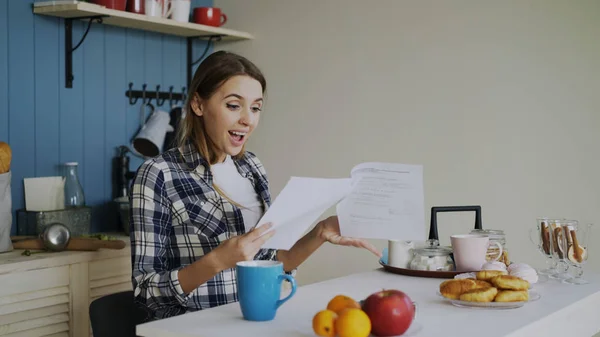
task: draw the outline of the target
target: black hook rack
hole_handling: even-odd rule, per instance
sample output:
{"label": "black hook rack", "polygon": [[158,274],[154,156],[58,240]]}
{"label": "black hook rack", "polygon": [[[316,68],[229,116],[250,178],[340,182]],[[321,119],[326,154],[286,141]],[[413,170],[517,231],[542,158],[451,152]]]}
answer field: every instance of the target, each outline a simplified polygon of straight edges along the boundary
{"label": "black hook rack", "polygon": [[157,85],[155,91],[148,91],[146,82],[142,86],[142,90],[133,90],[133,84],[131,81],[129,84],[129,89],[125,93],[129,100],[129,105],[135,105],[140,97],[143,104],[150,104],[152,100],[155,100],[155,106],[162,106],[168,98],[170,105],[174,105],[177,101],[185,102],[186,98],[186,88],[182,86],[181,93],[174,93],[174,86],[170,86],[168,92],[160,91],[160,85]]}
{"label": "black hook rack", "polygon": [[[107,17],[107,15],[100,15],[96,16],[77,17],[69,18],[64,18],[65,26],[65,88],[72,88],[72,84],[74,79],[72,68],[72,53],[82,44],[86,37],[91,27],[93,21],[97,21],[99,23],[103,22],[102,18]],[[80,20],[82,19],[89,19],[87,27],[80,41],[76,45],[75,47],[72,47],[73,42],[72,39],[72,24],[73,20]]]}

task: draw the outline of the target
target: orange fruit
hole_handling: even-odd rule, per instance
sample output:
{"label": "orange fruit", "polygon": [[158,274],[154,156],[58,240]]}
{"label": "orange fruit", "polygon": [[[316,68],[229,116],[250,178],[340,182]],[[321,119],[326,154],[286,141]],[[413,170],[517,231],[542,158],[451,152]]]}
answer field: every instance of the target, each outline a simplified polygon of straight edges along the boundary
{"label": "orange fruit", "polygon": [[349,308],[355,308],[360,309],[360,304],[356,301],[350,297],[343,295],[337,295],[330,300],[327,306],[327,309],[332,311],[338,314],[343,310]]}
{"label": "orange fruit", "polygon": [[336,313],[330,310],[322,310],[317,313],[313,318],[312,324],[314,333],[319,336],[328,337],[332,337],[336,336],[335,328],[334,324],[337,317]]}
{"label": "orange fruit", "polygon": [[348,308],[339,313],[338,317],[335,321],[335,330],[339,337],[368,337],[371,331],[371,322],[369,317],[363,310],[355,308]]}

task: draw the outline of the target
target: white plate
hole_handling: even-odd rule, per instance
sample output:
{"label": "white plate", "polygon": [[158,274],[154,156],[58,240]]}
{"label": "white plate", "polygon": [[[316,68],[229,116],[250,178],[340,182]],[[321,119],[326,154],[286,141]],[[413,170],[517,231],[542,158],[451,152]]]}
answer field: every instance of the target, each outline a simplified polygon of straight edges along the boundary
{"label": "white plate", "polygon": [[541,295],[535,291],[529,290],[529,301],[513,302],[475,302],[456,300],[451,299],[444,297],[438,290],[437,295],[448,301],[454,305],[458,307],[483,308],[488,309],[512,309],[521,307],[525,305],[526,303],[536,301],[540,299]]}
{"label": "white plate", "polygon": [[411,337],[419,335],[419,334],[423,329],[423,325],[418,322],[415,320],[414,320],[408,330],[403,334],[402,333],[402,337]]}

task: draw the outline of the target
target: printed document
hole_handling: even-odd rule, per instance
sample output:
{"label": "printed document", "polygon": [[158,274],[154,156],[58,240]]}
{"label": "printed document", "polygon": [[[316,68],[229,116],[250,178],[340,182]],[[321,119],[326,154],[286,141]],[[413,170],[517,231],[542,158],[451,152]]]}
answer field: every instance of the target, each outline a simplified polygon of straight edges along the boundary
{"label": "printed document", "polygon": [[264,215],[258,222],[258,227],[271,221],[276,232],[262,247],[288,250],[297,242],[311,225],[329,208],[335,206],[339,221],[341,235],[358,238],[417,240],[425,240],[423,174],[421,165],[414,165],[387,163],[363,163],[354,167],[349,178],[330,179],[322,178],[292,177]]}

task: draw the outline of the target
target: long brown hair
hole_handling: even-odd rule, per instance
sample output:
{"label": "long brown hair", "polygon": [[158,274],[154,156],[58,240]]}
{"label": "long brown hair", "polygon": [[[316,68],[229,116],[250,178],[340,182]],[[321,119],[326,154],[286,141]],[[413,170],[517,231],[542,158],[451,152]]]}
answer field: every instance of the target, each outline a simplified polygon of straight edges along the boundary
{"label": "long brown hair", "polygon": [[[226,51],[217,51],[204,59],[198,67],[195,73],[190,86],[185,104],[186,115],[179,128],[177,137],[179,145],[183,146],[188,140],[192,141],[200,155],[211,165],[217,161],[218,157],[217,150],[207,133],[204,118],[193,113],[191,103],[197,93],[202,100],[208,100],[218,89],[225,82],[232,77],[240,75],[244,75],[252,77],[261,84],[263,95],[266,90],[266,81],[261,71],[250,61],[242,56]],[[244,155],[245,145],[236,157],[239,158]]]}
{"label": "long brown hair", "polygon": [[[208,162],[209,166],[215,164],[218,159],[218,153],[215,145],[206,132],[206,127],[203,116],[197,116],[193,111],[191,107],[191,103],[196,94],[203,100],[208,100],[218,89],[223,84],[229,79],[235,76],[241,75],[245,75],[255,79],[261,84],[263,95],[266,90],[266,81],[264,76],[257,66],[247,59],[242,56],[226,51],[217,51],[204,59],[198,67],[195,73],[188,91],[186,102],[184,107],[186,114],[178,129],[177,139],[180,147],[184,146],[188,140],[192,142],[201,156]],[[232,203],[239,207],[244,207],[235,202],[225,195],[221,189],[215,184],[212,184],[216,191]],[[240,158],[244,155],[245,149],[245,144],[239,154],[234,157],[236,159]]]}

